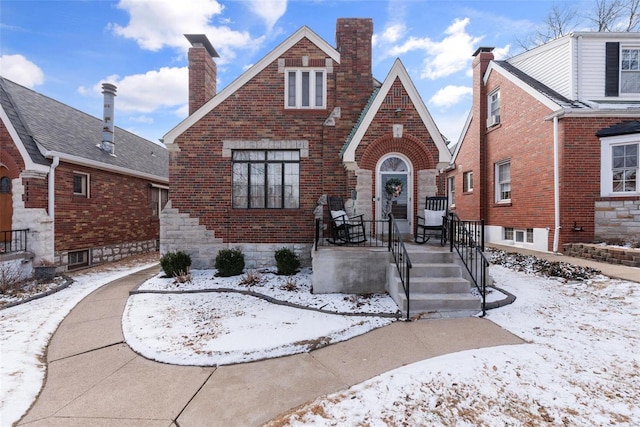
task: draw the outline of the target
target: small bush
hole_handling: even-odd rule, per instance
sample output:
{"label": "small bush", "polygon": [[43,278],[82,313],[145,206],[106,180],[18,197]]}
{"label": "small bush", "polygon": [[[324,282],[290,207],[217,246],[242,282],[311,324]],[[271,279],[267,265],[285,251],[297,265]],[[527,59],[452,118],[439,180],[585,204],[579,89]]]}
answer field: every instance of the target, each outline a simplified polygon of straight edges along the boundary
{"label": "small bush", "polygon": [[277,269],[278,274],[289,275],[294,274],[297,270],[300,265],[299,257],[289,248],[284,247],[275,251],[275,257]]}
{"label": "small bush", "polygon": [[189,268],[191,264],[191,256],[182,251],[178,251],[174,252],[168,252],[163,255],[160,259],[160,264],[166,276],[171,277],[176,277],[185,274],[189,272]]}
{"label": "small bush", "polygon": [[259,272],[251,271],[249,271],[241,278],[240,285],[250,286],[249,287],[260,284],[263,280],[262,277]]}
{"label": "small bush", "polygon": [[239,275],[243,272],[245,264],[244,255],[240,249],[221,249],[218,253],[215,260],[215,267],[218,271],[218,276],[227,277]]}

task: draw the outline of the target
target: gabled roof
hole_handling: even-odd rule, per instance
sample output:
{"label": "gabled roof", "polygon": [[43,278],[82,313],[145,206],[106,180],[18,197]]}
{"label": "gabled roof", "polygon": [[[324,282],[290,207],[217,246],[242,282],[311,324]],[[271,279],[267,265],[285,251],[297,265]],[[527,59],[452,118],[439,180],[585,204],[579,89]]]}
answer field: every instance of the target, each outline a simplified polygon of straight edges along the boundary
{"label": "gabled roof", "polygon": [[303,26],[235,80],[197,110],[171,130],[164,136],[163,141],[168,146],[174,143],[175,139],[181,134],[201,119],[212,110],[247,83],[268,66],[275,61],[287,51],[300,41],[305,38],[307,39],[325,53],[329,57],[337,63],[340,64],[340,53],[314,32],[308,26]]}
{"label": "gabled roof", "polygon": [[381,88],[374,94],[367,105],[366,110],[354,127],[345,144],[341,153],[344,162],[351,162],[355,161],[355,153],[357,148],[374,118],[396,78],[400,79],[415,108],[430,134],[439,152],[439,157],[438,162],[450,162],[451,154],[443,138],[420,96],[403,64],[400,59],[396,59],[390,71],[382,84]]}
{"label": "gabled roof", "polygon": [[30,161],[37,165],[49,165],[47,158],[58,156],[62,161],[144,178],[168,182],[168,151],[163,147],[118,127],[114,127],[115,157],[96,147],[102,142],[102,120],[82,112],[71,107],[4,78],[0,77],[0,104],[3,122],[9,121],[7,127],[23,156],[27,154]]}
{"label": "gabled roof", "polygon": [[530,95],[544,105],[548,107],[551,111],[555,111],[559,109],[590,109],[587,105],[580,102],[570,100],[555,91],[522,71],[506,61],[491,61],[484,75],[485,85],[490,74],[494,71],[498,72]]}

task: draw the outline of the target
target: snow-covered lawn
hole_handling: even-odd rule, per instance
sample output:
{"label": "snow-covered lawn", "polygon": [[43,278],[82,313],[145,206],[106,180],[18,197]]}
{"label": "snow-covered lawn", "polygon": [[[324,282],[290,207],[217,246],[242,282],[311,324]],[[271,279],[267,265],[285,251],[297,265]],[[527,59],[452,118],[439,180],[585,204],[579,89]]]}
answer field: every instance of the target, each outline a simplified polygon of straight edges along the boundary
{"label": "snow-covered lawn", "polygon": [[[566,425],[640,425],[640,329],[637,324],[640,314],[640,285],[599,276],[582,281],[544,278],[495,265],[490,268],[496,285],[517,296],[515,304],[487,312],[489,319],[527,340],[529,344],[467,351],[434,358],[389,372],[340,393],[324,397],[273,423],[297,425],[441,425],[445,426]],[[311,296],[308,270],[290,278],[262,272],[250,285],[241,283],[242,277],[224,279],[215,277],[212,271],[193,271],[191,283],[174,283],[174,279],[154,278],[140,287],[138,294],[131,296],[122,321],[127,343],[150,358],[184,364],[225,364],[303,351],[353,336],[394,320],[386,316],[398,310],[386,297],[357,298],[343,295]],[[77,275],[72,286],[53,295],[0,311],[1,350],[0,377],[0,425],[8,426],[20,418],[37,395],[45,375],[44,350],[51,335],[69,310],[91,291],[148,264]],[[287,302],[290,306],[277,305],[268,298]],[[353,311],[370,315],[346,316]],[[295,308],[297,304],[314,310]]]}
{"label": "snow-covered lawn", "polygon": [[487,312],[489,319],[525,339],[529,344],[488,348],[462,352],[426,360],[384,374],[342,392],[323,397],[276,421],[271,425],[358,426],[418,425],[441,426],[602,426],[607,425],[640,426],[640,284],[601,277],[579,282],[538,277],[492,265],[491,273],[496,285],[516,295],[518,299],[511,305]]}

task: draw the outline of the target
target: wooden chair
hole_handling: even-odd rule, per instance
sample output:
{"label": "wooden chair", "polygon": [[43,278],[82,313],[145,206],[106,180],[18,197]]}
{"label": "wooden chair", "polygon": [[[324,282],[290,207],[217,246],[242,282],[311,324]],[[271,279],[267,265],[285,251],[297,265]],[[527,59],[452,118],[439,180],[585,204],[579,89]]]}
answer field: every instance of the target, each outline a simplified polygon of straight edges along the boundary
{"label": "wooden chair", "polygon": [[357,244],[366,242],[366,236],[363,218],[363,215],[358,215],[350,218],[346,213],[342,197],[335,197],[329,196],[327,200],[331,219],[331,237],[327,239],[330,243],[338,245],[351,244]]}
{"label": "wooden chair", "polygon": [[427,197],[425,203],[424,216],[417,215],[416,226],[414,240],[417,244],[424,244],[432,237],[440,237],[440,245],[444,246],[447,239],[446,220],[448,213],[448,198],[445,196],[434,196]]}

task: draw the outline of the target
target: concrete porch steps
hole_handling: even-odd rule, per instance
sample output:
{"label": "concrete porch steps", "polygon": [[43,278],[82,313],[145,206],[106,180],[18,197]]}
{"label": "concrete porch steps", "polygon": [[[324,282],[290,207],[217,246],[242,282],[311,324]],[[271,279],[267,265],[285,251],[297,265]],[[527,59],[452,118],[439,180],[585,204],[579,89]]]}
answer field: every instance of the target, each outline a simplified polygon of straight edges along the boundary
{"label": "concrete porch steps", "polygon": [[[409,317],[466,317],[476,315],[481,309],[481,303],[478,297],[471,294],[471,283],[464,278],[462,268],[456,261],[455,254],[451,253],[444,248],[425,245],[416,247],[412,245],[408,250],[411,261]],[[407,311],[407,300],[395,264],[391,263],[388,269],[387,282],[388,292],[406,317]]]}

